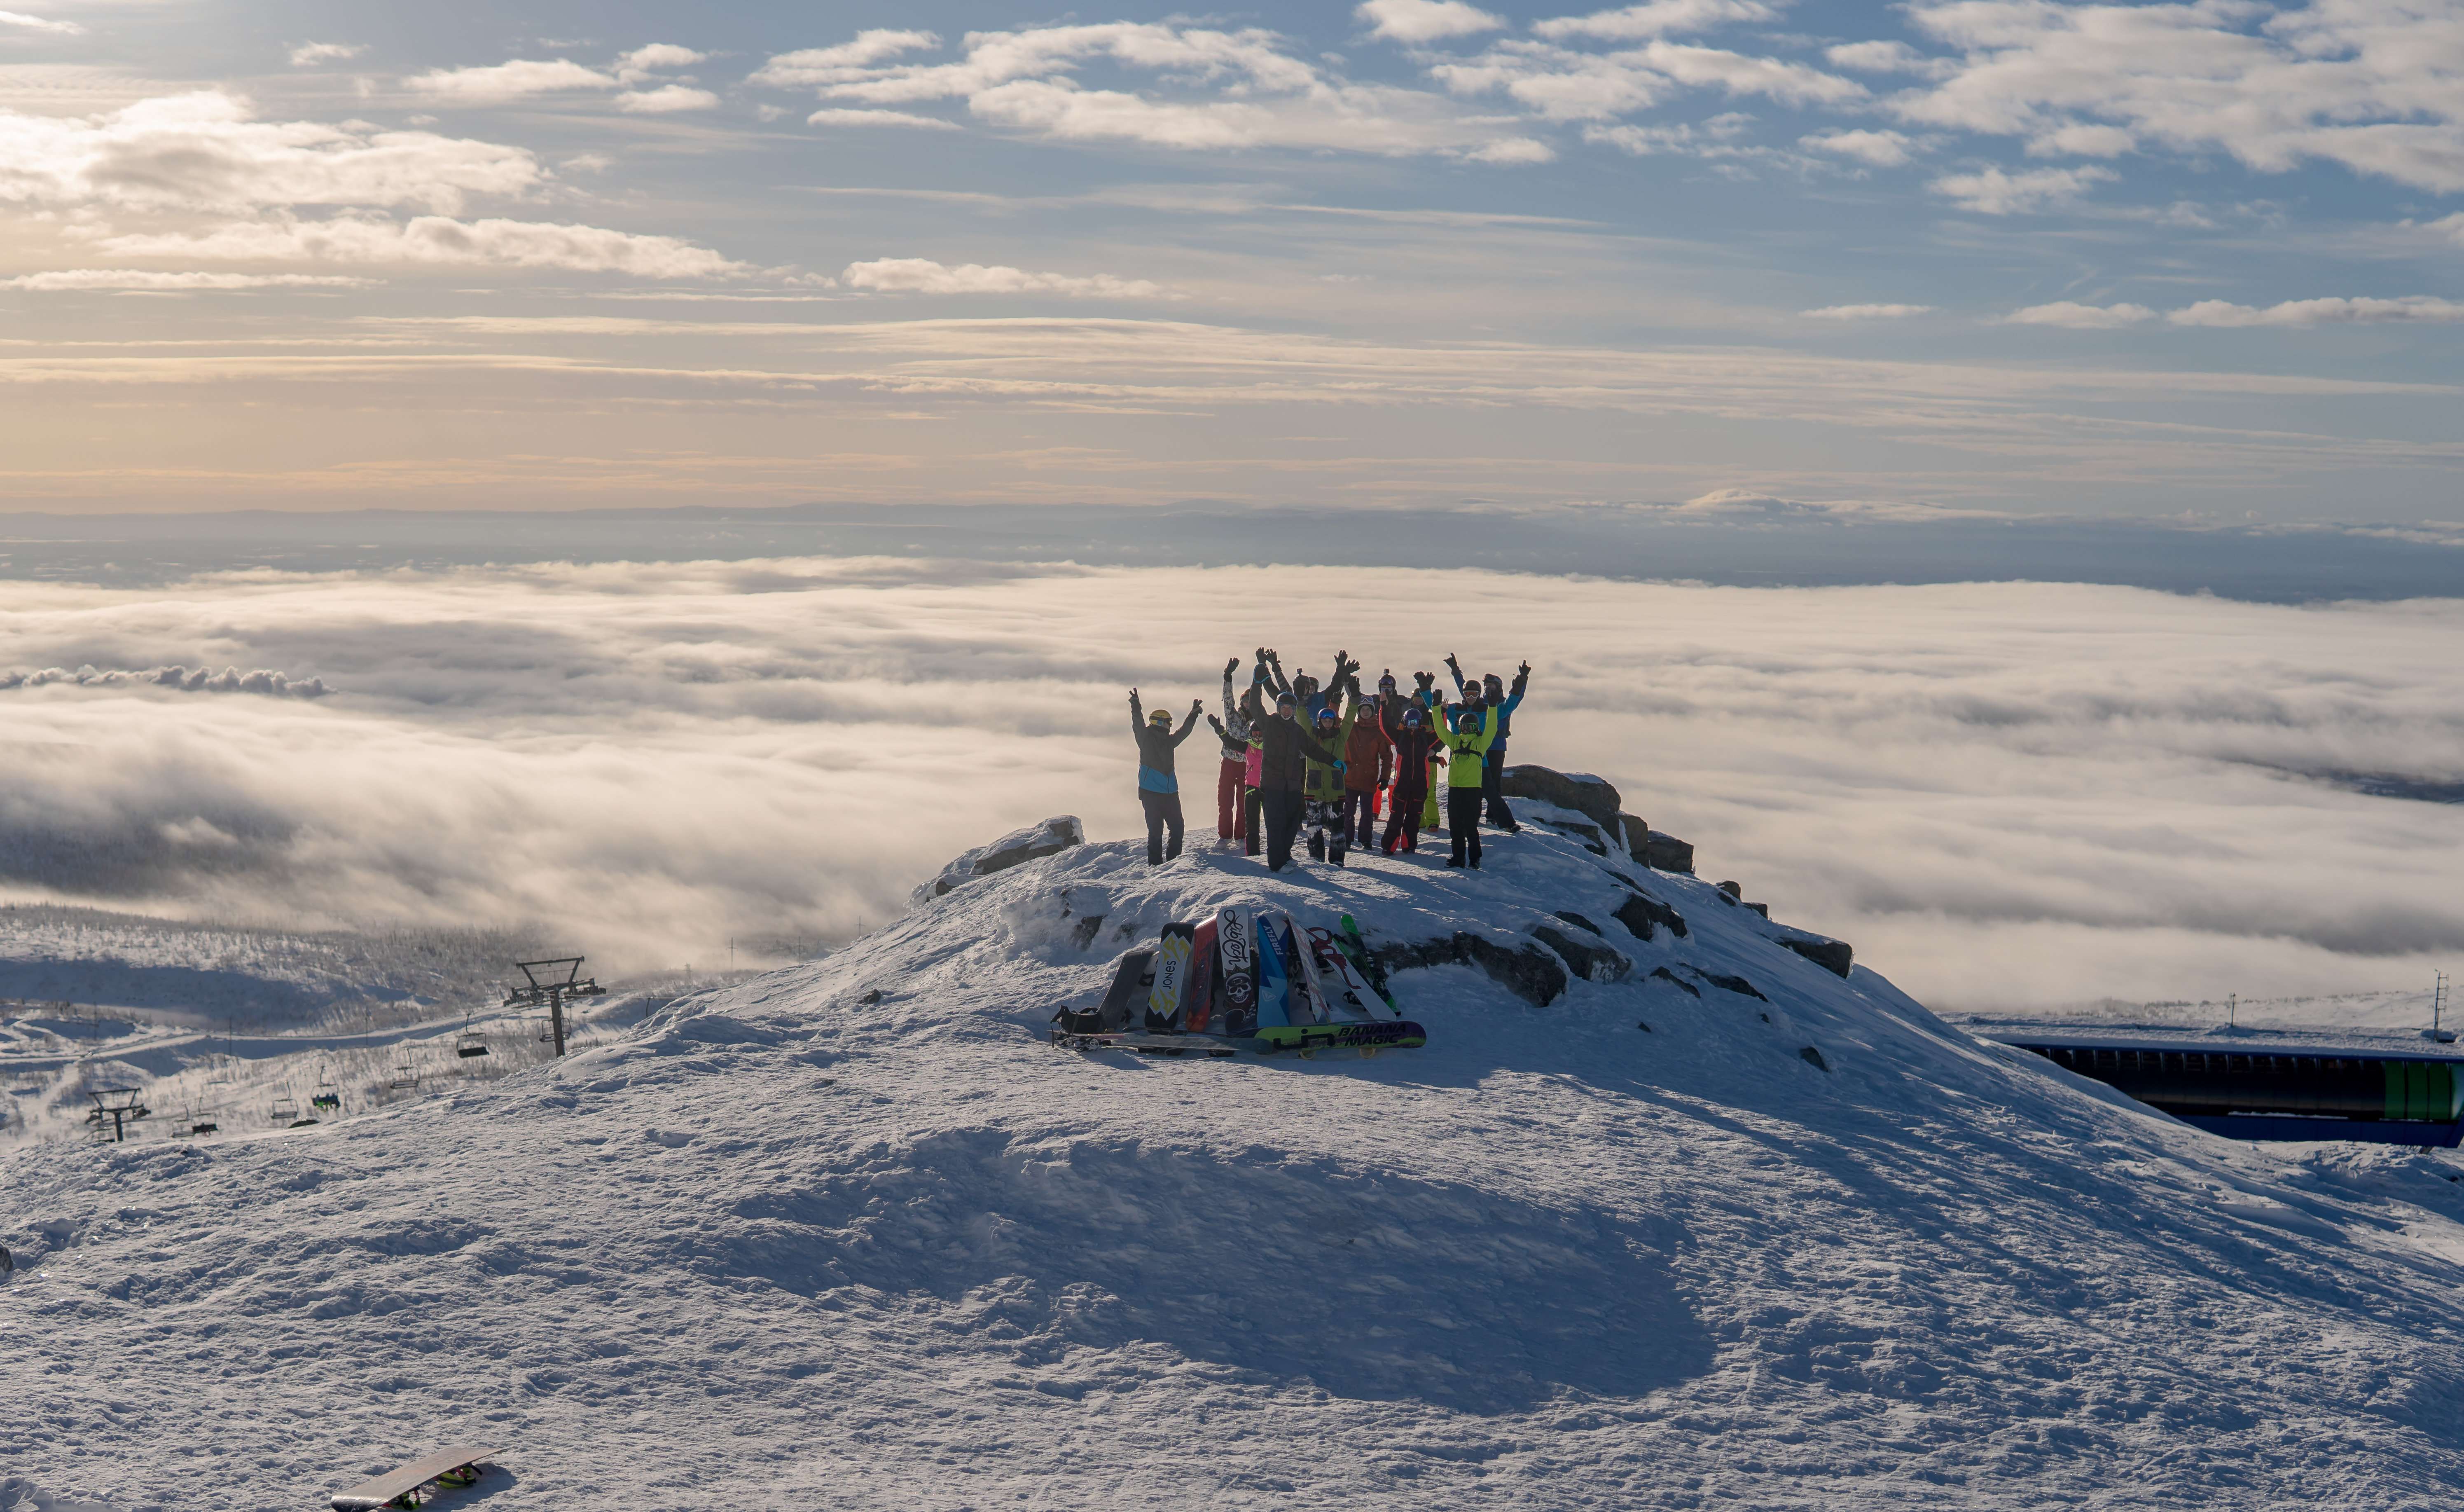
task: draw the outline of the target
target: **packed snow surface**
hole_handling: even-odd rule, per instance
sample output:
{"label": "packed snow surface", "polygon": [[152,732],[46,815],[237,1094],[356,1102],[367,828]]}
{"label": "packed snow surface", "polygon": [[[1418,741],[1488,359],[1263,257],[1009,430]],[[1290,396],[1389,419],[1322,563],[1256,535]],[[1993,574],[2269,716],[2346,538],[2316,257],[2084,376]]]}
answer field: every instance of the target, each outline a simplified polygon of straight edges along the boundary
{"label": "packed snow surface", "polygon": [[[659,1508],[1992,1506],[2431,1507],[2464,1488],[2464,1360],[2447,1304],[2464,1271],[2464,1172],[2440,1154],[2385,1147],[2231,1145],[1931,1015],[1860,963],[1844,980],[1775,943],[1786,932],[1696,880],[1597,856],[1536,827],[1490,841],[1485,872],[1445,871],[1430,854],[1267,874],[1252,859],[1199,851],[1150,871],[1138,843],[1093,843],[976,879],[832,957],[689,998],[564,1061],[323,1126],[206,1143],[27,1146],[0,1169],[0,1235],[20,1262],[0,1299],[0,1506],[297,1508],[444,1442],[497,1442],[506,1473],[443,1505]],[[1331,925],[1345,911],[1385,950],[1473,935],[1509,963],[1546,926],[1591,958],[1544,1007],[1470,964],[1401,970],[1395,986],[1430,1044],[1376,1056],[1171,1058],[1056,1051],[1040,1038],[1056,1005],[1093,1003],[1121,953],[1229,901]],[[1685,922],[1684,936],[1628,906],[1638,887]]]}

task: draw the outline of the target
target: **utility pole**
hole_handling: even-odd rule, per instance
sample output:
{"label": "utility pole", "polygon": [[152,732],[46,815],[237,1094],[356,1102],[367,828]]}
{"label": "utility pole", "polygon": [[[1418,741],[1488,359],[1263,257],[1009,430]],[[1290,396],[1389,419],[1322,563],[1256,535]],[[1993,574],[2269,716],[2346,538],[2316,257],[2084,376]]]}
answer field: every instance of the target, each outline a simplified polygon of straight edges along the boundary
{"label": "utility pole", "polygon": [[2441,1030],[2444,989],[2448,975],[2441,971],[2434,973],[2432,1040],[2444,1043],[2448,1036],[2444,1035]]}
{"label": "utility pole", "polygon": [[2229,995],[2229,1027],[2237,1027],[2237,993]]}

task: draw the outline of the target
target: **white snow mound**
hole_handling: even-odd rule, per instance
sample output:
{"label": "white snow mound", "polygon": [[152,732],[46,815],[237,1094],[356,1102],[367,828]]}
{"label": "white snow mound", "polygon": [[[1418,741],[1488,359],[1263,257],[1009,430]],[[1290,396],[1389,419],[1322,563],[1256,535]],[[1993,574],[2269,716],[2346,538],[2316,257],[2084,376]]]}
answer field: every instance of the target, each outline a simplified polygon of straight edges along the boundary
{"label": "white snow mound", "polygon": [[[1938,1020],[1860,963],[1843,979],[1776,943],[1792,932],[1683,878],[1531,829],[1490,840],[1482,873],[1376,855],[1269,876],[1252,859],[1202,851],[1149,870],[1139,842],[1082,844],[971,880],[835,956],[684,1001],[620,1042],[414,1107],[243,1141],[28,1148],[0,1170],[0,1234],[20,1266],[0,1299],[1,1462],[62,1501],[290,1508],[447,1441],[504,1446],[489,1507],[1390,1507],[2431,1506],[2464,1486],[2459,1348],[2447,1300],[2464,1274],[2464,1175],[2446,1155],[2351,1145],[2233,1146]],[[1058,1052],[1039,1038],[1055,1006],[1094,1002],[1121,953],[1230,901],[1331,924],[1345,911],[1395,957],[1441,961],[1395,977],[1425,1050],[1232,1060]],[[1686,925],[1650,924],[1637,889]]]}

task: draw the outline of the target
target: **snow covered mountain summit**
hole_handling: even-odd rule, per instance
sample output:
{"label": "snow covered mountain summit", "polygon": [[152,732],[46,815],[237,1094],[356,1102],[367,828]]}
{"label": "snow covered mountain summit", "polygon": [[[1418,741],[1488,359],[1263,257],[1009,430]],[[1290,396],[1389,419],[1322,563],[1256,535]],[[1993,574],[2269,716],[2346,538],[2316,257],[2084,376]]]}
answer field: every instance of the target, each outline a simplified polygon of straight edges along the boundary
{"label": "snow covered mountain summit", "polygon": [[[620,1501],[627,1507],[1614,1506],[2433,1505],[2464,1483],[2452,1289],[2464,1276],[2464,1174],[2438,1153],[2371,1146],[2235,1147],[1942,1023],[1860,963],[1842,976],[1719,889],[1531,826],[1465,874],[1427,855],[1267,874],[1252,859],[1199,850],[1150,870],[1138,843],[1080,844],[958,883],[839,955],[691,999],[563,1063],[345,1123],[194,1148],[165,1143],[26,1150],[0,1187],[18,1279],[3,1292],[1,1459],[33,1490],[134,1509],[209,1483],[219,1505],[290,1508],[438,1443],[476,1437],[507,1445],[491,1510]],[[1042,1038],[1056,1007],[1092,1003],[1121,954],[1228,902],[1329,923],[1347,911],[1397,967],[1396,990],[1430,1043],[1375,1057],[1176,1058],[1055,1050]]]}

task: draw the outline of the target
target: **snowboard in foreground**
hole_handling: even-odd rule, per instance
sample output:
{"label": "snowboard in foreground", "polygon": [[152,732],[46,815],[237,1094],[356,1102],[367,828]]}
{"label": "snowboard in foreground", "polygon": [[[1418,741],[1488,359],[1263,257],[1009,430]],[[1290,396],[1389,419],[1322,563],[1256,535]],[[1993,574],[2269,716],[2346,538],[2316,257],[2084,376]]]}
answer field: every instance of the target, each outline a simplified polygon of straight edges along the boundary
{"label": "snowboard in foreground", "polygon": [[[481,1464],[499,1452],[484,1446],[462,1445],[444,1448],[419,1460],[334,1494],[330,1503],[337,1512],[370,1512],[388,1507],[415,1507],[427,1504],[434,1496],[420,1497],[420,1489],[442,1477],[456,1477],[447,1483],[469,1484],[482,1474]],[[459,1479],[460,1475],[468,1475],[472,1480]]]}

